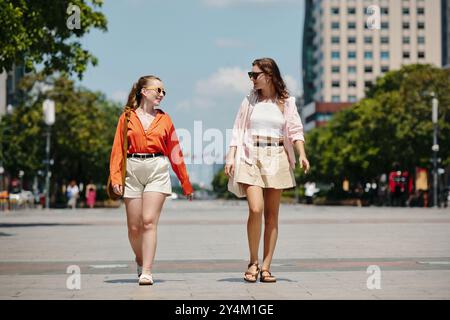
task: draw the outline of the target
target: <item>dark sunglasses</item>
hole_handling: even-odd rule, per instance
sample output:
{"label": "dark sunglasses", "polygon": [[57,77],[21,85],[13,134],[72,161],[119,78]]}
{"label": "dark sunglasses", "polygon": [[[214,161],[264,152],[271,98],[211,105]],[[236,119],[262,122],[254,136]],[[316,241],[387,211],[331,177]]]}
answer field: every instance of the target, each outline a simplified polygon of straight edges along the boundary
{"label": "dark sunglasses", "polygon": [[159,93],[157,94],[161,94],[162,91],[163,95],[164,96],[166,95],[166,91],[160,87],[145,87],[143,88],[151,90],[155,90]]}
{"label": "dark sunglasses", "polygon": [[248,75],[250,79],[254,78],[252,79],[256,80],[260,74],[265,73],[263,72],[248,72]]}

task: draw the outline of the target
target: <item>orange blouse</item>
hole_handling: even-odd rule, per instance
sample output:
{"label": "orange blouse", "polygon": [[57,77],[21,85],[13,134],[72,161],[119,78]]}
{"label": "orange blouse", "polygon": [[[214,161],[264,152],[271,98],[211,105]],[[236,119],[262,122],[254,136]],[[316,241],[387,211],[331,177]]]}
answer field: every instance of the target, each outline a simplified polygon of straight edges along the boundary
{"label": "orange blouse", "polygon": [[[183,191],[185,195],[191,194],[193,191],[185,165],[183,156],[175,130],[173,123],[169,115],[160,109],[156,109],[158,112],[146,133],[134,109],[130,113],[127,136],[128,138],[128,148],[127,153],[162,153],[167,156],[175,173],[180,181]],[[122,184],[122,172],[121,174],[123,154],[123,126],[125,122],[125,113],[122,113],[119,119],[116,131],[110,159],[110,172],[112,184]]]}

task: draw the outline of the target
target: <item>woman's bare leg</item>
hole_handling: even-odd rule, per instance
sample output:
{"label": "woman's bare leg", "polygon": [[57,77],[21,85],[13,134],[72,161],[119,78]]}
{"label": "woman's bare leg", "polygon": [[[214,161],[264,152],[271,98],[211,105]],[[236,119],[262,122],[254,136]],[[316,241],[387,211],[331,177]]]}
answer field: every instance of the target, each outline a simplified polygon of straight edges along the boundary
{"label": "woman's bare leg", "polygon": [[143,202],[142,198],[125,198],[124,200],[126,208],[127,220],[128,232],[128,236],[130,243],[135,255],[135,259],[138,265],[142,266],[142,241],[143,225],[142,202]]}
{"label": "woman's bare leg", "polygon": [[156,251],[157,241],[157,226],[164,202],[165,202],[166,197],[164,194],[157,192],[145,192],[143,196],[143,239],[142,243],[143,259],[143,274],[151,274],[151,272]]}
{"label": "woman's bare leg", "polygon": [[264,255],[262,267],[263,270],[270,270],[270,267],[276,244],[277,240],[278,232],[278,223],[279,209],[282,191],[278,189],[265,189],[264,200],[264,218],[265,222],[264,237]]}
{"label": "woman's bare leg", "polygon": [[[261,187],[257,186],[244,185],[244,189],[246,193],[249,209],[249,214],[247,224],[247,230],[248,242],[250,253],[250,263],[258,263],[258,258],[259,244],[261,236],[262,218],[262,214],[264,207],[263,189]],[[256,272],[256,266],[251,266],[248,271],[253,273]]]}

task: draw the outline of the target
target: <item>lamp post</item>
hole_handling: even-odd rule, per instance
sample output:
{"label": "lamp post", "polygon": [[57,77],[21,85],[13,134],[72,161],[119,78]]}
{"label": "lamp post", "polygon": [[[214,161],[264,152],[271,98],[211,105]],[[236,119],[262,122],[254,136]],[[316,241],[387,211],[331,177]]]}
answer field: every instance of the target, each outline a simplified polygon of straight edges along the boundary
{"label": "lamp post", "polygon": [[[3,182],[4,180],[4,176],[5,170],[3,166],[3,161],[4,157],[3,152],[3,143],[5,139],[4,134],[4,128],[1,129],[3,130],[1,136],[2,141],[0,141],[0,157],[1,155],[0,162],[0,191],[3,191],[4,186]],[[11,115],[13,111],[13,106],[10,104],[8,104],[6,108],[6,113],[7,115]]]}
{"label": "lamp post", "polygon": [[433,133],[433,144],[432,148],[433,154],[433,201],[434,203],[433,207],[436,208],[438,207],[438,171],[437,154],[439,150],[438,137],[438,105],[439,103],[437,98],[433,94],[432,105],[432,111]]}
{"label": "lamp post", "polygon": [[47,126],[46,139],[46,158],[45,163],[46,167],[45,184],[45,190],[46,198],[45,205],[47,209],[49,209],[50,203],[50,178],[51,174],[50,169],[50,151],[51,131],[51,127],[55,121],[55,101],[47,99],[43,103],[43,110],[44,120]]}

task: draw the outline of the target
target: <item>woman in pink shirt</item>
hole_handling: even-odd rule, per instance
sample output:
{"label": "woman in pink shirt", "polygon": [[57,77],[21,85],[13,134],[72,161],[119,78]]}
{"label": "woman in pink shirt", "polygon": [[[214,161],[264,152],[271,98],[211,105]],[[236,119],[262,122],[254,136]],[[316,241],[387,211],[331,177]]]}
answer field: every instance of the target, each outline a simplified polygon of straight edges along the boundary
{"label": "woman in pink shirt", "polygon": [[[260,274],[260,282],[276,282],[276,277],[271,274],[270,268],[278,234],[278,217],[281,195],[283,190],[293,188],[296,184],[294,174],[296,159],[294,148],[299,156],[299,161],[301,168],[308,172],[310,166],[305,153],[304,143],[303,126],[296,107],[294,97],[290,97],[277,65],[272,58],[262,58],[254,61],[249,76],[254,85],[253,89],[248,96],[244,98],[235,120],[232,138],[226,160],[225,174],[241,186],[244,194],[234,193],[239,196],[247,196],[249,211],[247,226],[247,232],[250,255],[250,262],[244,275],[244,280],[250,282],[256,282]],[[258,256],[258,251],[261,234],[262,217],[263,213],[265,222],[264,235],[264,256],[260,267]]]}

